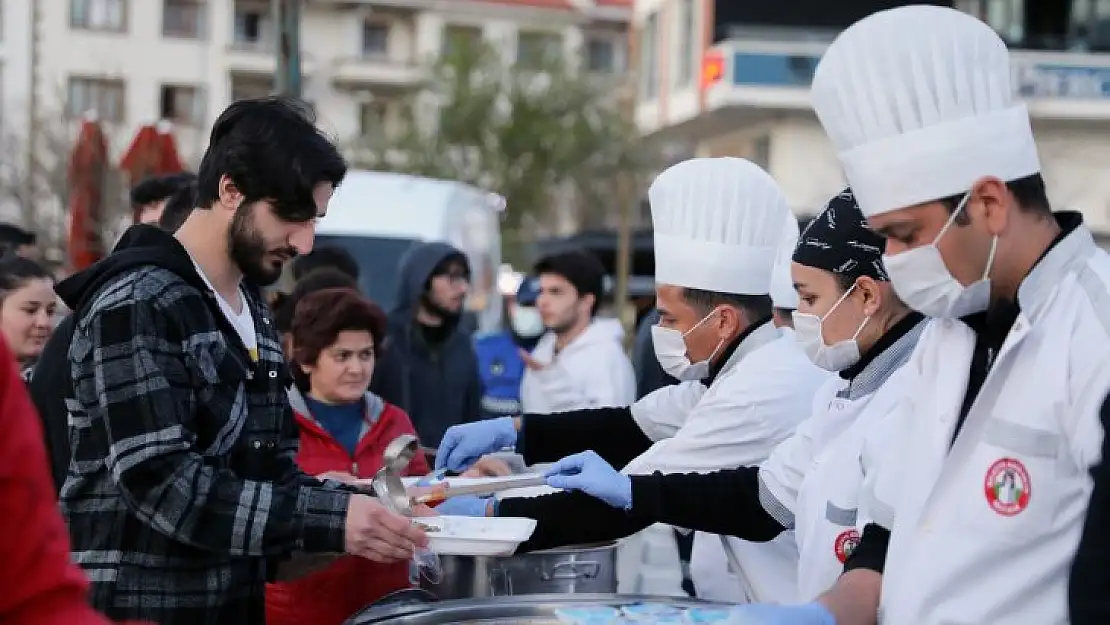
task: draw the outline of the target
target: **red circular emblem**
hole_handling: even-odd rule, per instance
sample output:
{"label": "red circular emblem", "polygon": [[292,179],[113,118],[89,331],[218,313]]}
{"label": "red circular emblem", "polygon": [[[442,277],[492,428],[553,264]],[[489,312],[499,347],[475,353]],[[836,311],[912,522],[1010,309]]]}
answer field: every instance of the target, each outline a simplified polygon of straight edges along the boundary
{"label": "red circular emblem", "polygon": [[834,551],[838,560],[842,563],[845,563],[847,559],[858,545],[860,541],[860,533],[855,529],[850,529],[840,533],[836,538],[834,542]]}
{"label": "red circular emblem", "polygon": [[992,510],[1003,516],[1014,516],[1024,511],[1028,507],[1031,494],[1031,482],[1029,474],[1024,466],[1019,460],[1011,458],[1001,458],[993,463],[987,471],[984,482],[984,490],[987,501]]}

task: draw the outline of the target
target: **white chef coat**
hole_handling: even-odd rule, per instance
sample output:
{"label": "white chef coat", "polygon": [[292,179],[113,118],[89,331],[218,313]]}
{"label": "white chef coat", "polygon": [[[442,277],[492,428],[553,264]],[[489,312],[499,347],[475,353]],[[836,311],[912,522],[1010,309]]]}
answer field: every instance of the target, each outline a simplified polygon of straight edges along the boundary
{"label": "white chef coat", "polygon": [[[831,375],[812,364],[792,336],[785,336],[769,322],[756,329],[741,342],[707,390],[700,382],[686,382],[659,389],[632,405],[632,416],[654,445],[623,468],[624,474],[707,472],[761,463],[778,444],[790,436],[799,423],[810,414],[814,393]],[[771,580],[762,573],[771,569],[764,561],[767,549],[752,558],[746,551],[736,554],[747,578],[759,575],[769,587],[793,589],[792,579]],[[777,569],[792,571],[797,564],[791,560]]]}
{"label": "white chef coat", "polygon": [[592,408],[629,406],[636,398],[635,375],[632,365],[622,346],[623,328],[618,320],[609,318],[595,318],[582,333],[571,341],[556,355],[554,350],[556,338],[554,332],[547,332],[536,345],[532,353],[534,359],[547,365],[540,370],[526,369],[521,386],[521,400],[523,413],[544,414]]}
{"label": "white chef coat", "polygon": [[884,625],[1064,625],[1068,622],[1067,587],[1069,567],[1077,546],[1091,490],[1088,468],[1099,459],[1102,436],[1097,410],[1105,396],[1110,363],[1110,256],[1097,248],[1089,231],[1081,224],[1052,248],[1022,283],[1017,294],[1021,310],[954,443],[954,429],[965,394],[976,334],[960,320],[939,320],[929,325],[906,368],[915,390],[903,398],[880,464],[861,508],[862,522],[872,521],[892,530],[883,577],[880,620]]}
{"label": "white chef coat", "polygon": [[922,321],[863,369],[850,387],[843,382],[819,394],[814,416],[799,427],[797,434],[778,448],[760,469],[761,496],[768,511],[787,527],[795,528],[799,552],[797,601],[809,602],[831,587],[843,570],[843,563],[860,538],[857,527],[859,499],[867,472],[874,469],[865,455],[872,434],[897,406],[908,389],[902,370],[927,323]]}

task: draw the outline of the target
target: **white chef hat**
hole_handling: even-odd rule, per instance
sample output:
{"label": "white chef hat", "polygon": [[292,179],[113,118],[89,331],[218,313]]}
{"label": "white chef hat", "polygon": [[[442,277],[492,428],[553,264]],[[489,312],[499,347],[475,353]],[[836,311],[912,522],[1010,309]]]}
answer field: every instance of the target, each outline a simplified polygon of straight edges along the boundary
{"label": "white chef hat", "polygon": [[770,175],[754,164],[741,158],[695,158],[674,165],[659,175],[649,189],[654,235],[656,283],[731,294],[765,295],[770,293],[771,273],[782,235],[782,223],[789,211],[783,193]]}
{"label": "white chef hat", "polygon": [[786,309],[796,309],[798,305],[798,296],[793,284],[791,273],[792,256],[799,240],[799,228],[797,219],[791,212],[786,219],[773,269],[770,290],[770,294],[774,307]]}
{"label": "white chef hat", "polygon": [[1011,63],[1005,44],[989,26],[967,14],[947,7],[913,5],[877,12],[846,29],[832,43],[818,65],[812,83],[812,104],[837,153],[846,177],[865,217],[967,192],[980,177],[993,176],[1009,182],[1041,171],[1026,107],[1015,100],[1011,82]]}

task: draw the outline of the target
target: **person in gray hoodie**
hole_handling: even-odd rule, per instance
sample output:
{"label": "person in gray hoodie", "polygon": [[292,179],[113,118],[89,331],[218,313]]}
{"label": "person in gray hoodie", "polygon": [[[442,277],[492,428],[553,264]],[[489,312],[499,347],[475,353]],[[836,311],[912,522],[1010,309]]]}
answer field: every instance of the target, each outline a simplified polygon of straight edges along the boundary
{"label": "person in gray hoodie", "polygon": [[450,426],[479,419],[482,388],[476,357],[470,337],[460,329],[464,302],[470,281],[470,269],[465,254],[447,243],[433,242],[415,246],[401,259],[397,301],[389,316],[389,326],[382,353],[371,383],[371,391],[390,403],[399,406],[410,416],[422,445],[426,448],[437,448],[445,431]]}

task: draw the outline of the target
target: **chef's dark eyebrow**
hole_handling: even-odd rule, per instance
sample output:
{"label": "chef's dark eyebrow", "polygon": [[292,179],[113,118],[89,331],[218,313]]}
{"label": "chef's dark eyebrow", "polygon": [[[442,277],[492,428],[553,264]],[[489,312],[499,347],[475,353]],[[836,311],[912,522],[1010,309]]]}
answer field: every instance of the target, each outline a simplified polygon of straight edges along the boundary
{"label": "chef's dark eyebrow", "polygon": [[907,235],[917,228],[917,225],[908,221],[902,221],[889,224],[880,228],[873,229],[877,234],[885,238],[898,238],[899,233]]}

